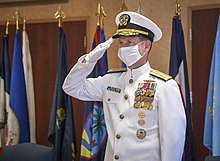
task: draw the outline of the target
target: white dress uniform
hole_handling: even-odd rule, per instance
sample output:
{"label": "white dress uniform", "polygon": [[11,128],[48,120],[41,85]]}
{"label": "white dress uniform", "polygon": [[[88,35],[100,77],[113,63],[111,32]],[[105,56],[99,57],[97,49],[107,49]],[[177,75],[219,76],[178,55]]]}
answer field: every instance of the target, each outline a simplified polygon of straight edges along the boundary
{"label": "white dress uniform", "polygon": [[148,62],[141,67],[133,70],[128,69],[124,72],[110,73],[102,77],[94,78],[86,78],[91,72],[96,63],[82,63],[82,61],[85,57],[85,55],[79,59],[66,78],[63,87],[64,91],[71,96],[81,100],[92,101],[103,101],[103,106],[108,135],[108,138],[105,157],[105,161],[113,161],[117,160],[124,161],[181,161],[184,146],[186,122],[185,113],[181,97],[177,83],[173,79],[165,80],[163,75],[158,78]]}

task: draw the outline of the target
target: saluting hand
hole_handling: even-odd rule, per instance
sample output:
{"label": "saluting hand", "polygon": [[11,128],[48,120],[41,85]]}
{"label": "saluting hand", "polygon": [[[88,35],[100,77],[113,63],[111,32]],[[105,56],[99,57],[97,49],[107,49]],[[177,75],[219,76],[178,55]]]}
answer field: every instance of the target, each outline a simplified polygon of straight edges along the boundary
{"label": "saluting hand", "polygon": [[98,45],[90,52],[86,55],[84,63],[86,62],[91,63],[95,63],[102,57],[105,52],[110,46],[114,41],[114,40],[112,37],[110,38],[106,41],[102,43],[101,43]]}

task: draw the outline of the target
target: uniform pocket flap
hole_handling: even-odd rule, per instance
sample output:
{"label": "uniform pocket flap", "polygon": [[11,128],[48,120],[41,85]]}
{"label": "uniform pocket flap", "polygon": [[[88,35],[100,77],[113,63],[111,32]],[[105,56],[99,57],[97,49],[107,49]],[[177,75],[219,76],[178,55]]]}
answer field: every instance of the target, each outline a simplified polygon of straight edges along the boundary
{"label": "uniform pocket flap", "polygon": [[107,91],[104,97],[104,100],[108,103],[119,103],[121,99],[121,94],[116,92]]}

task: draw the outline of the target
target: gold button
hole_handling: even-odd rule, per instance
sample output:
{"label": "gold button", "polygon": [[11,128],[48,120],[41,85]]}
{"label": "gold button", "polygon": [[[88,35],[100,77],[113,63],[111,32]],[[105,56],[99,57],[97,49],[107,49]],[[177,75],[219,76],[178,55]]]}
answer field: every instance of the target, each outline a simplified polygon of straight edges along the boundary
{"label": "gold button", "polygon": [[120,117],[120,119],[124,119],[124,115],[122,114],[118,117]]}
{"label": "gold button", "polygon": [[118,157],[120,156],[116,155],[113,157],[117,160],[120,158]]}
{"label": "gold button", "polygon": [[108,98],[108,102],[112,99]]}
{"label": "gold button", "polygon": [[138,117],[141,118],[145,118],[145,112],[142,111],[138,113]]}
{"label": "gold button", "polygon": [[146,131],[143,129],[139,129],[138,131],[137,129],[136,136],[140,139],[144,139],[146,136]]}
{"label": "gold button", "polygon": [[118,139],[122,138],[121,137],[120,134],[117,134],[116,137]]}
{"label": "gold button", "polygon": [[128,99],[128,95],[125,95],[124,98],[126,101]]}
{"label": "gold button", "polygon": [[132,84],[133,83],[133,79],[129,79],[129,83]]}

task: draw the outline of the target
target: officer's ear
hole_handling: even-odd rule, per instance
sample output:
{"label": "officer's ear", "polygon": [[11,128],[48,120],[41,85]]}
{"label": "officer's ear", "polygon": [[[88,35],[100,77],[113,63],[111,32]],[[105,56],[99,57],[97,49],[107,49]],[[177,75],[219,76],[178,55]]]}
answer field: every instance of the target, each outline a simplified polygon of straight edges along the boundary
{"label": "officer's ear", "polygon": [[152,43],[151,41],[147,39],[145,42],[145,49],[148,51],[151,49]]}

